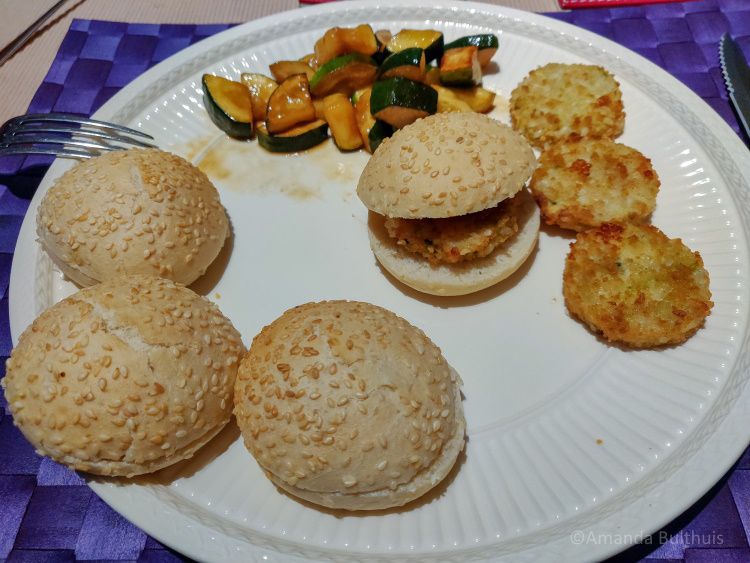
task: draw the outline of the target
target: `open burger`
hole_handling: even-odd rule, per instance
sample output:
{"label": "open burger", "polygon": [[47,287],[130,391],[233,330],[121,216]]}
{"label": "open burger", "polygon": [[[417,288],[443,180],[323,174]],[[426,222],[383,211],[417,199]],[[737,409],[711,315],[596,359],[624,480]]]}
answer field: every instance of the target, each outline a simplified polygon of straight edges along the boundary
{"label": "open burger", "polygon": [[443,113],[427,117],[401,129],[380,145],[364,169],[358,184],[357,194],[370,211],[368,223],[371,247],[380,264],[401,282],[424,293],[448,296],[472,293],[493,285],[513,274],[530,255],[536,244],[540,224],[538,208],[524,186],[534,170],[536,162],[532,149],[525,139],[507,126],[484,115],[471,113]]}

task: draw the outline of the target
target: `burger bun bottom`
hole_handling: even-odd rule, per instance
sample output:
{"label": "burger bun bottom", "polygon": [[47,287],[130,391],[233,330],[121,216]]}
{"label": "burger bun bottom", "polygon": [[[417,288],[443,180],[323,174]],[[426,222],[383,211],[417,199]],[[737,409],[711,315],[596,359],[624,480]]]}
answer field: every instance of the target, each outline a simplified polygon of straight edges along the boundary
{"label": "burger bun bottom", "polygon": [[535,248],[540,227],[540,216],[538,207],[528,191],[524,188],[515,197],[522,198],[518,216],[519,230],[517,234],[486,257],[453,265],[445,264],[434,266],[425,259],[403,249],[388,235],[384,225],[385,217],[376,213],[370,212],[368,222],[369,237],[372,250],[383,268],[404,284],[423,293],[440,296],[456,296],[470,294],[494,285],[513,274],[526,260]]}

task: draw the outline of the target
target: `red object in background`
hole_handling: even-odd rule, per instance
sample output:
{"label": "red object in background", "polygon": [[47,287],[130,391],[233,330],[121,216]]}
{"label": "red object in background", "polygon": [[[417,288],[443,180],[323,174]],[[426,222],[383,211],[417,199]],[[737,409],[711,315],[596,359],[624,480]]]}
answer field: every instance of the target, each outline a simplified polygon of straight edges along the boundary
{"label": "red object in background", "polygon": [[[625,6],[632,5],[653,4],[686,1],[684,0],[559,0],[560,7],[564,9],[584,8]],[[335,0],[299,0],[301,4],[314,4],[330,2]]]}
{"label": "red object in background", "polygon": [[635,5],[665,3],[685,1],[686,0],[559,0],[560,7],[564,9],[586,8],[605,7],[611,7]]}

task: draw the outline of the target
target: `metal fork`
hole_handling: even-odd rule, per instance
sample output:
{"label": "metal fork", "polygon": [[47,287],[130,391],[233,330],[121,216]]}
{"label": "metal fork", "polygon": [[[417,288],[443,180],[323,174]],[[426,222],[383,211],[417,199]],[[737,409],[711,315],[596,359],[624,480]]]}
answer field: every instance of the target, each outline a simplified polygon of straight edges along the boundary
{"label": "metal fork", "polygon": [[116,124],[80,117],[75,115],[60,113],[28,114],[13,118],[0,127],[0,156],[26,154],[44,154],[77,159],[87,159],[108,151],[126,149],[133,146],[140,147],[156,147],[148,140],[154,140],[151,136],[143,132]]}

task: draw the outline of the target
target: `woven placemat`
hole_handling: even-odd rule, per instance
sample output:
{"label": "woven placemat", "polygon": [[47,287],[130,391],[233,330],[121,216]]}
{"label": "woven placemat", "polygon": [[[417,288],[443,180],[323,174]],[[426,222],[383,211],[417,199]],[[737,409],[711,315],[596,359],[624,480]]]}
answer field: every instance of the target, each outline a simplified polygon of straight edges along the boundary
{"label": "woven placemat", "polygon": [[[5,400],[0,392],[0,561],[16,562],[92,560],[105,561],[179,561],[185,559],[155,541],[105,505],[74,472],[38,455],[12,424]],[[736,118],[729,105],[718,68],[717,46],[720,35],[728,30],[750,55],[750,4],[745,0],[713,0],[632,8],[597,9],[552,15],[608,37],[649,58],[687,84],[739,132]],[[154,64],[201,39],[230,27],[226,25],[157,25],[78,20],[73,23],[47,75],[29,107],[30,112],[66,111],[90,116],[119,89]],[[750,560],[750,455],[746,452],[735,468],[702,499],[676,521],[618,558],[624,560],[639,559],[700,562]],[[29,200],[51,161],[43,156],[0,160],[0,357],[7,357],[12,347],[8,322],[8,282],[15,243]]]}

